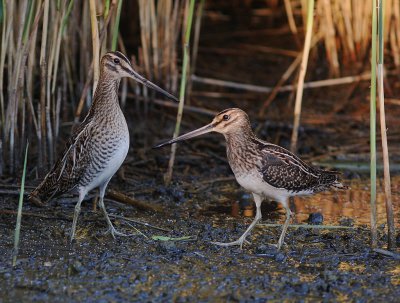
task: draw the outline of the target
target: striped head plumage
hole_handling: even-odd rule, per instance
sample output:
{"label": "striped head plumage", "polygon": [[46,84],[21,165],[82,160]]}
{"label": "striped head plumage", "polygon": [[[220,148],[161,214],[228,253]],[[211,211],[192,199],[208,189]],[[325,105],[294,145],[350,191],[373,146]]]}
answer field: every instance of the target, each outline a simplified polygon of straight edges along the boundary
{"label": "striped head plumage", "polygon": [[174,139],[160,144],[154,147],[156,148],[175,143],[181,141],[190,139],[210,132],[215,132],[223,134],[225,137],[233,134],[237,133],[249,136],[254,136],[253,134],[248,116],[244,111],[238,108],[230,108],[220,112],[213,118],[212,122],[198,129],[188,133],[180,136]]}
{"label": "striped head plumage", "polygon": [[116,79],[120,79],[124,77],[131,78],[140,83],[164,95],[173,100],[178,102],[179,100],[174,96],[161,88],[148,80],[135,71],[131,63],[125,55],[120,52],[116,51],[106,53],[102,58],[100,64],[101,73],[110,80]]}

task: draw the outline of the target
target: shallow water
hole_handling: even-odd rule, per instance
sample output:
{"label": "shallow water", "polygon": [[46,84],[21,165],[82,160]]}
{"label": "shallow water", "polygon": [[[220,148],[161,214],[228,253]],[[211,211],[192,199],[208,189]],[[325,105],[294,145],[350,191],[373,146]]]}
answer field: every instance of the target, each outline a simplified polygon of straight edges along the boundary
{"label": "shallow water", "polygon": [[[324,217],[324,224],[339,224],[343,218],[351,218],[357,226],[370,224],[370,200],[369,181],[354,180],[346,183],[351,188],[347,190],[339,192],[328,192],[322,193],[309,197],[300,197],[295,199],[295,219],[300,222],[307,220],[310,213],[321,212]],[[392,202],[394,210],[395,225],[400,228],[400,177],[392,177]],[[385,196],[383,192],[382,186],[378,186],[377,193],[377,214],[378,224],[386,224],[386,213]]]}
{"label": "shallow water", "polygon": [[[323,225],[344,225],[361,226],[370,225],[370,201],[369,180],[344,180],[345,184],[350,187],[348,190],[324,192],[310,196],[294,198],[294,204],[290,205],[293,213],[292,218],[292,222],[301,224],[309,222],[309,216],[316,213],[323,214]],[[244,194],[237,199],[232,194],[230,199],[233,201],[231,208],[223,205],[211,206],[208,210],[209,213],[216,213],[220,212],[230,216],[237,217],[241,216],[253,218],[255,214],[255,207],[251,195]],[[271,223],[283,223],[285,215],[285,209],[279,204],[273,203],[273,205],[267,201],[262,204],[263,215],[263,219]],[[392,177],[392,201],[394,212],[395,226],[400,229],[400,176]],[[386,213],[385,196],[381,185],[377,187],[377,213],[378,225],[387,224]]]}

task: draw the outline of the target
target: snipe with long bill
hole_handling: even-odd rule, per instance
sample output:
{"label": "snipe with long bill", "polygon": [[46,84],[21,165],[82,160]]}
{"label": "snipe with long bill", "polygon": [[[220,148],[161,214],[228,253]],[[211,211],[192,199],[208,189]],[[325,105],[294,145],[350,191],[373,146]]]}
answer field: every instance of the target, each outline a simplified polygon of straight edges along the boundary
{"label": "snipe with long bill", "polygon": [[223,133],[227,143],[227,155],[229,163],[238,183],[247,190],[252,192],[256,206],[256,215],[252,223],[238,240],[229,243],[213,242],[218,245],[225,246],[238,245],[242,246],[250,232],[261,218],[261,203],[266,197],[282,204],[286,211],[286,219],[277,246],[278,250],[282,246],[291,215],[288,199],[295,196],[309,195],[332,188],[345,189],[344,185],[338,181],[338,172],[326,171],[307,164],[291,152],[279,146],[261,140],[255,136],[252,130],[248,116],[243,110],[236,108],[229,108],[216,115],[210,124],[154,147],[156,148],[192,138],[211,132]]}
{"label": "snipe with long bill", "polygon": [[71,234],[71,242],[74,238],[77,222],[83,199],[89,191],[95,188],[99,188],[99,204],[109,227],[109,231],[113,237],[124,234],[116,230],[109,218],[103,201],[106,188],[111,178],[122,164],[128,152],[129,146],[129,130],[123,113],[119,105],[118,92],[120,82],[123,77],[131,78],[178,102],[177,98],[143,77],[135,71],[126,56],[119,52],[108,52],[102,57],[100,67],[100,75],[92,104],[84,120],[75,130],[67,143],[63,152],[55,164],[38,187],[31,192],[29,198],[35,204],[40,204],[69,191],[76,190],[79,196],[75,209]]}

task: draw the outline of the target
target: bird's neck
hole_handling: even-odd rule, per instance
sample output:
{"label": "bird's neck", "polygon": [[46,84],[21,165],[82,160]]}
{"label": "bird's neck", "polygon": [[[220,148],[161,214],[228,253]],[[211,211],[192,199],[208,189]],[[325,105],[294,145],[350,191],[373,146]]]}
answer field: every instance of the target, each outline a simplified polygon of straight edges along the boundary
{"label": "bird's neck", "polygon": [[249,125],[248,127],[241,128],[224,135],[227,142],[227,158],[232,170],[237,177],[253,169],[257,165],[259,156],[259,151],[256,138]]}
{"label": "bird's neck", "polygon": [[119,78],[115,79],[103,73],[102,72],[98,81],[92,104],[92,108],[106,108],[115,107],[115,106],[119,107],[118,94],[120,80]]}
{"label": "bird's neck", "polygon": [[237,127],[237,128],[226,133],[224,135],[228,145],[241,146],[241,147],[246,146],[250,143],[252,142],[255,137],[250,125],[246,125],[242,127]]}

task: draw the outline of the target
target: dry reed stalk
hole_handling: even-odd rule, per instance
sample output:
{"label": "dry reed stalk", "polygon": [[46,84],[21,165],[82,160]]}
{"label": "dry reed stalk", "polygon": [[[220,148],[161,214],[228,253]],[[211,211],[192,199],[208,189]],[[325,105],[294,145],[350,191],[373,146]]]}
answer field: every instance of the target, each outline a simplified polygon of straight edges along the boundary
{"label": "dry reed stalk", "polygon": [[140,20],[141,36],[142,50],[143,48],[142,57],[144,65],[144,71],[145,75],[151,79],[151,74],[150,57],[150,48],[149,50],[150,40],[150,26],[147,22],[151,19],[148,16],[148,10],[149,12],[148,6],[150,5],[150,1],[154,1],[152,0],[148,1],[144,0],[139,0],[139,14]]}
{"label": "dry reed stalk", "polygon": [[351,22],[352,22],[351,7],[351,2],[349,1],[340,1],[335,3],[340,7],[336,10],[342,13],[337,15],[343,17],[344,28],[341,32],[342,41],[343,40],[345,41],[344,45],[346,45],[346,49],[351,61],[356,61],[356,57],[354,43],[353,28]]}
{"label": "dry reed stalk", "polygon": [[[360,0],[345,1],[337,0],[322,0],[317,3],[317,8],[315,18],[315,32],[323,34],[325,46],[331,70],[333,74],[337,73],[338,66],[348,66],[356,62],[361,63],[368,59],[369,53],[369,47],[372,39],[370,29],[371,23],[372,9],[368,1]],[[386,45],[389,45],[388,51],[396,66],[400,66],[400,3],[396,0],[387,0],[384,7],[385,23],[384,37],[386,38]],[[300,1],[291,1],[290,6],[295,16],[301,9],[303,20],[306,19],[307,0]],[[293,29],[292,22],[288,19],[289,28]],[[286,0],[285,6],[288,16],[288,5]]]}
{"label": "dry reed stalk", "polygon": [[160,52],[158,40],[159,35],[158,32],[157,19],[155,9],[155,5],[154,1],[149,1],[150,6],[149,9],[150,22],[151,32],[151,38],[152,60],[153,58],[152,66],[155,80],[156,79],[160,79],[160,71],[159,58]]}
{"label": "dry reed stalk", "polygon": [[[83,47],[77,51],[82,41],[88,41],[92,35],[84,35],[82,40],[72,39],[68,41],[70,35],[75,37],[78,33],[86,33],[85,28],[81,29],[78,25],[86,23],[84,16],[89,16],[89,5],[82,4],[86,10],[80,11],[77,7],[74,0],[52,1],[47,0],[41,1],[23,0],[19,1],[3,1],[4,15],[2,22],[1,36],[0,69],[0,85],[1,89],[0,106],[1,111],[0,124],[1,137],[6,139],[6,142],[0,141],[2,151],[6,147],[5,157],[10,165],[8,170],[12,173],[18,167],[23,145],[27,137],[36,136],[34,143],[38,143],[37,150],[38,171],[42,171],[45,164],[53,161],[55,139],[57,138],[62,114],[64,120],[68,115],[62,109],[74,96],[76,91],[81,91],[75,88],[75,83],[80,83],[71,75],[76,75],[76,63],[75,59],[78,55],[84,59],[79,62],[82,67],[90,59],[92,51],[84,46],[91,44],[82,43]],[[37,41],[41,41],[38,62],[40,69],[35,70],[35,52]],[[87,72],[86,68],[81,68],[81,79],[85,79]],[[35,90],[36,79],[40,79],[38,94]],[[71,18],[75,19],[70,27],[67,21]],[[96,0],[95,4],[101,5],[103,1]],[[67,43],[66,48],[61,46],[67,41],[71,43]],[[1,170],[4,162],[0,157]],[[74,103],[70,104],[69,108],[74,107]],[[86,28],[91,28],[88,22]],[[35,102],[38,95],[39,102]],[[8,87],[4,88],[6,82]],[[40,20],[40,30],[38,30]]]}
{"label": "dry reed stalk", "polygon": [[[389,26],[390,36],[390,46],[392,51],[392,55],[394,62],[395,66],[398,67],[400,66],[400,2],[398,1],[394,1],[393,3],[392,18],[386,18],[386,20],[390,20]],[[388,4],[387,7],[391,7]]]}
{"label": "dry reed stalk", "polygon": [[[204,8],[205,0],[200,0],[200,2],[197,7],[196,12],[195,24],[194,29],[194,34],[192,50],[191,57],[191,64],[189,74],[187,89],[187,95],[190,96],[192,91],[192,82],[191,77],[195,72],[197,60],[199,42],[200,36],[201,22],[203,14]],[[188,101],[190,101],[190,97],[189,99]],[[189,102],[187,103],[190,104]]]}
{"label": "dry reed stalk", "polygon": [[9,98],[10,98],[6,113],[5,133],[6,143],[8,139],[9,149],[9,159],[10,157],[9,168],[12,175],[15,169],[15,140],[17,125],[18,105],[21,93],[19,83],[21,79],[21,69],[23,57],[22,47],[23,43],[22,38],[25,25],[26,16],[28,12],[28,1],[22,1],[19,8],[19,12],[17,24],[16,51],[14,60],[14,64],[12,72],[12,76],[9,81],[12,83],[9,86]]}
{"label": "dry reed stalk", "polygon": [[298,32],[296,24],[293,13],[291,2],[290,0],[284,0],[285,9],[288,20],[289,27],[294,37],[297,47],[300,48],[301,46],[301,44],[298,37]]}
{"label": "dry reed stalk", "polygon": [[[195,0],[190,0],[190,2],[188,5],[187,10],[185,10],[186,16],[185,15],[186,24],[185,28],[184,39],[182,44],[183,52],[183,58],[181,79],[179,99],[180,100],[179,105],[176,124],[174,133],[172,138],[176,138],[179,134],[180,128],[183,112],[185,97],[185,92],[187,81],[187,73],[189,69],[189,48],[191,32],[192,22],[194,12]],[[172,143],[170,157],[168,165],[168,169],[164,177],[166,185],[170,184],[172,178],[173,166],[174,164],[177,145]]]}
{"label": "dry reed stalk", "polygon": [[[34,58],[29,50],[32,50],[34,54],[36,39],[37,25],[33,24],[33,18],[36,13],[40,12],[41,3],[36,3],[30,2],[28,18],[25,24],[23,36],[24,52],[23,57],[24,55],[23,62],[29,61],[24,66],[22,72],[26,78],[26,87],[25,91],[27,96],[29,89],[32,89],[32,85],[30,77],[31,74],[29,68],[32,67],[32,59]],[[24,96],[20,105],[21,109],[20,122],[21,120],[19,127],[20,131],[20,135],[19,137],[20,141],[19,146],[23,146],[26,141],[26,127],[27,117],[26,112],[28,104],[27,103],[27,98]],[[19,164],[19,160],[23,155],[22,149],[20,149],[16,163],[18,168]],[[20,90],[23,91],[24,89],[24,82],[22,78],[19,82]],[[29,37],[31,42],[27,45],[28,39]],[[31,28],[32,30],[30,34]]]}
{"label": "dry reed stalk", "polygon": [[[2,0],[3,13],[2,22],[2,35],[1,39],[0,62],[0,99],[1,121],[1,125],[0,138],[4,137],[2,132],[3,132],[5,124],[5,112],[4,89],[4,69],[7,47],[8,39],[7,37],[9,33],[10,32],[5,29],[8,29],[7,24],[8,26],[8,21],[7,23],[8,17],[8,11],[7,13],[8,7],[9,7],[5,1],[6,0]],[[0,158],[2,155],[1,153]]]}
{"label": "dry reed stalk", "polygon": [[57,32],[57,36],[55,49],[54,64],[53,78],[52,80],[53,82],[52,89],[51,93],[54,94],[55,90],[56,83],[58,71],[60,51],[61,41],[68,19],[72,9],[72,6],[74,2],[74,0],[70,0],[68,5],[63,11],[60,20],[60,25]]}
{"label": "dry reed stalk", "polygon": [[[82,91],[75,113],[74,124],[78,123],[80,117],[84,106],[84,102],[89,92],[90,86],[92,79],[94,70],[93,65],[93,57],[90,63],[88,74],[87,73],[85,81]],[[101,31],[99,41],[100,39],[100,44],[102,44],[102,42],[105,38],[106,34],[106,30],[109,23],[113,14],[115,7],[114,3],[112,3],[110,7],[108,16],[104,23],[103,29]]]}
{"label": "dry reed stalk", "polygon": [[[371,32],[370,27],[371,29],[371,24],[372,8],[368,2],[369,1],[361,1],[361,7],[363,4],[364,8],[364,14],[362,18],[362,37],[361,41],[362,41],[360,48],[360,54],[361,58],[363,58],[370,52],[368,52],[372,37],[370,34]],[[357,10],[357,7],[354,7],[355,10]]]}
{"label": "dry reed stalk", "polygon": [[293,130],[291,138],[291,144],[290,148],[292,152],[295,152],[297,147],[298,130],[300,122],[300,118],[302,101],[302,97],[304,81],[307,68],[309,54],[311,42],[312,32],[313,28],[314,0],[309,0],[308,2],[307,13],[306,34],[303,53],[300,69],[298,82],[296,94],[296,100],[295,102]]}
{"label": "dry reed stalk", "polygon": [[395,250],[396,246],[396,232],[395,228],[393,210],[391,190],[391,185],[389,161],[389,153],[388,148],[386,123],[384,99],[384,86],[383,82],[384,74],[383,62],[384,52],[384,35],[383,31],[384,25],[384,8],[385,0],[378,0],[378,13],[379,11],[378,20],[378,37],[379,41],[377,74],[378,78],[378,96],[379,102],[380,122],[381,134],[382,150],[384,169],[384,186],[386,210],[388,227],[388,250]]}
{"label": "dry reed stalk", "polygon": [[370,100],[370,196],[371,218],[371,245],[373,248],[377,247],[377,208],[376,201],[377,197],[376,190],[376,179],[377,175],[376,160],[376,63],[377,53],[376,49],[377,39],[377,21],[376,4],[376,0],[371,0],[372,8],[372,26],[371,35],[372,39],[371,56],[371,77]]}
{"label": "dry reed stalk", "polygon": [[[267,99],[264,101],[263,106],[262,106],[258,117],[261,118],[264,116],[266,110],[272,102],[280,90],[283,85],[290,77],[296,69],[299,64],[300,64],[302,57],[302,53],[300,53],[296,58],[290,65],[271,92]],[[320,35],[317,36],[313,38],[311,43],[310,48],[312,48],[317,44],[320,39]]]}
{"label": "dry reed stalk", "polygon": [[46,92],[47,66],[47,36],[49,17],[49,0],[44,0],[44,10],[42,28],[42,32],[40,54],[39,65],[40,63],[40,103],[38,109],[38,130],[37,134],[38,142],[38,169],[40,174],[44,169],[44,164],[46,153],[46,143],[44,139],[46,135],[45,108],[46,96]]}
{"label": "dry reed stalk", "polygon": [[324,19],[325,28],[324,26],[325,34],[325,45],[327,52],[327,58],[330,64],[331,72],[332,76],[337,76],[340,74],[338,56],[335,38],[336,34],[334,25],[333,24],[331,2],[331,0],[325,0],[318,2],[322,5],[324,13]]}
{"label": "dry reed stalk", "polygon": [[57,68],[58,63],[56,60],[57,54],[58,38],[62,23],[63,15],[67,0],[64,0],[63,3],[56,7],[52,6],[50,8],[50,14],[54,17],[52,25],[54,25],[50,27],[49,38],[49,48],[47,53],[46,90],[46,99],[45,112],[46,130],[47,148],[48,162],[51,167],[54,162],[55,144],[53,132],[52,110],[54,106],[54,95],[52,89],[52,84],[56,82],[57,78],[55,72]]}
{"label": "dry reed stalk", "polygon": [[[34,87],[33,83],[34,81],[34,77],[35,73],[33,72],[36,64],[36,54],[35,49],[36,51],[37,33],[37,27],[33,33],[32,44],[31,42],[30,46],[27,71],[26,72],[26,84],[27,100],[28,104],[27,104],[34,127],[36,134],[38,134],[39,129],[33,105]],[[38,11],[42,5],[38,0],[36,10]],[[22,147],[23,143],[27,141],[25,140],[21,144]]]}
{"label": "dry reed stalk", "polygon": [[1,117],[0,126],[1,124],[0,133],[0,175],[2,175],[4,171],[4,164],[3,151],[4,143],[3,138],[5,138],[4,127],[5,129],[5,109],[4,86],[4,72],[5,60],[8,47],[8,40],[9,42],[8,35],[9,37],[11,27],[8,20],[9,18],[10,6],[3,0],[2,1],[3,12],[2,25],[1,52],[0,53],[0,103]]}
{"label": "dry reed stalk", "polygon": [[93,95],[95,91],[96,90],[97,84],[99,78],[100,70],[99,66],[100,62],[100,46],[98,28],[96,9],[96,4],[95,0],[89,0],[90,14],[91,25],[92,35],[92,41],[93,63],[93,77],[94,75],[93,84]]}
{"label": "dry reed stalk", "polygon": [[[139,64],[142,68],[141,71],[151,80],[161,84],[170,91],[176,91],[177,87],[179,72],[177,66],[177,55],[176,44],[180,33],[181,23],[181,18],[179,18],[183,5],[183,1],[174,1],[170,0],[158,1],[153,0],[149,1],[139,0],[139,10],[141,37],[141,49],[139,49]],[[147,95],[147,89],[143,88],[144,95]]]}
{"label": "dry reed stalk", "polygon": [[[275,89],[271,87],[260,86],[217,79],[201,77],[194,75],[192,77],[192,81],[200,83],[218,86],[238,89],[260,93],[270,93]],[[304,89],[324,87],[340,85],[349,84],[356,82],[368,80],[372,77],[369,71],[359,75],[337,78],[322,80],[306,82],[303,86]],[[291,92],[296,90],[297,86],[296,83],[292,85],[288,85],[282,86],[278,88],[278,92]]]}

